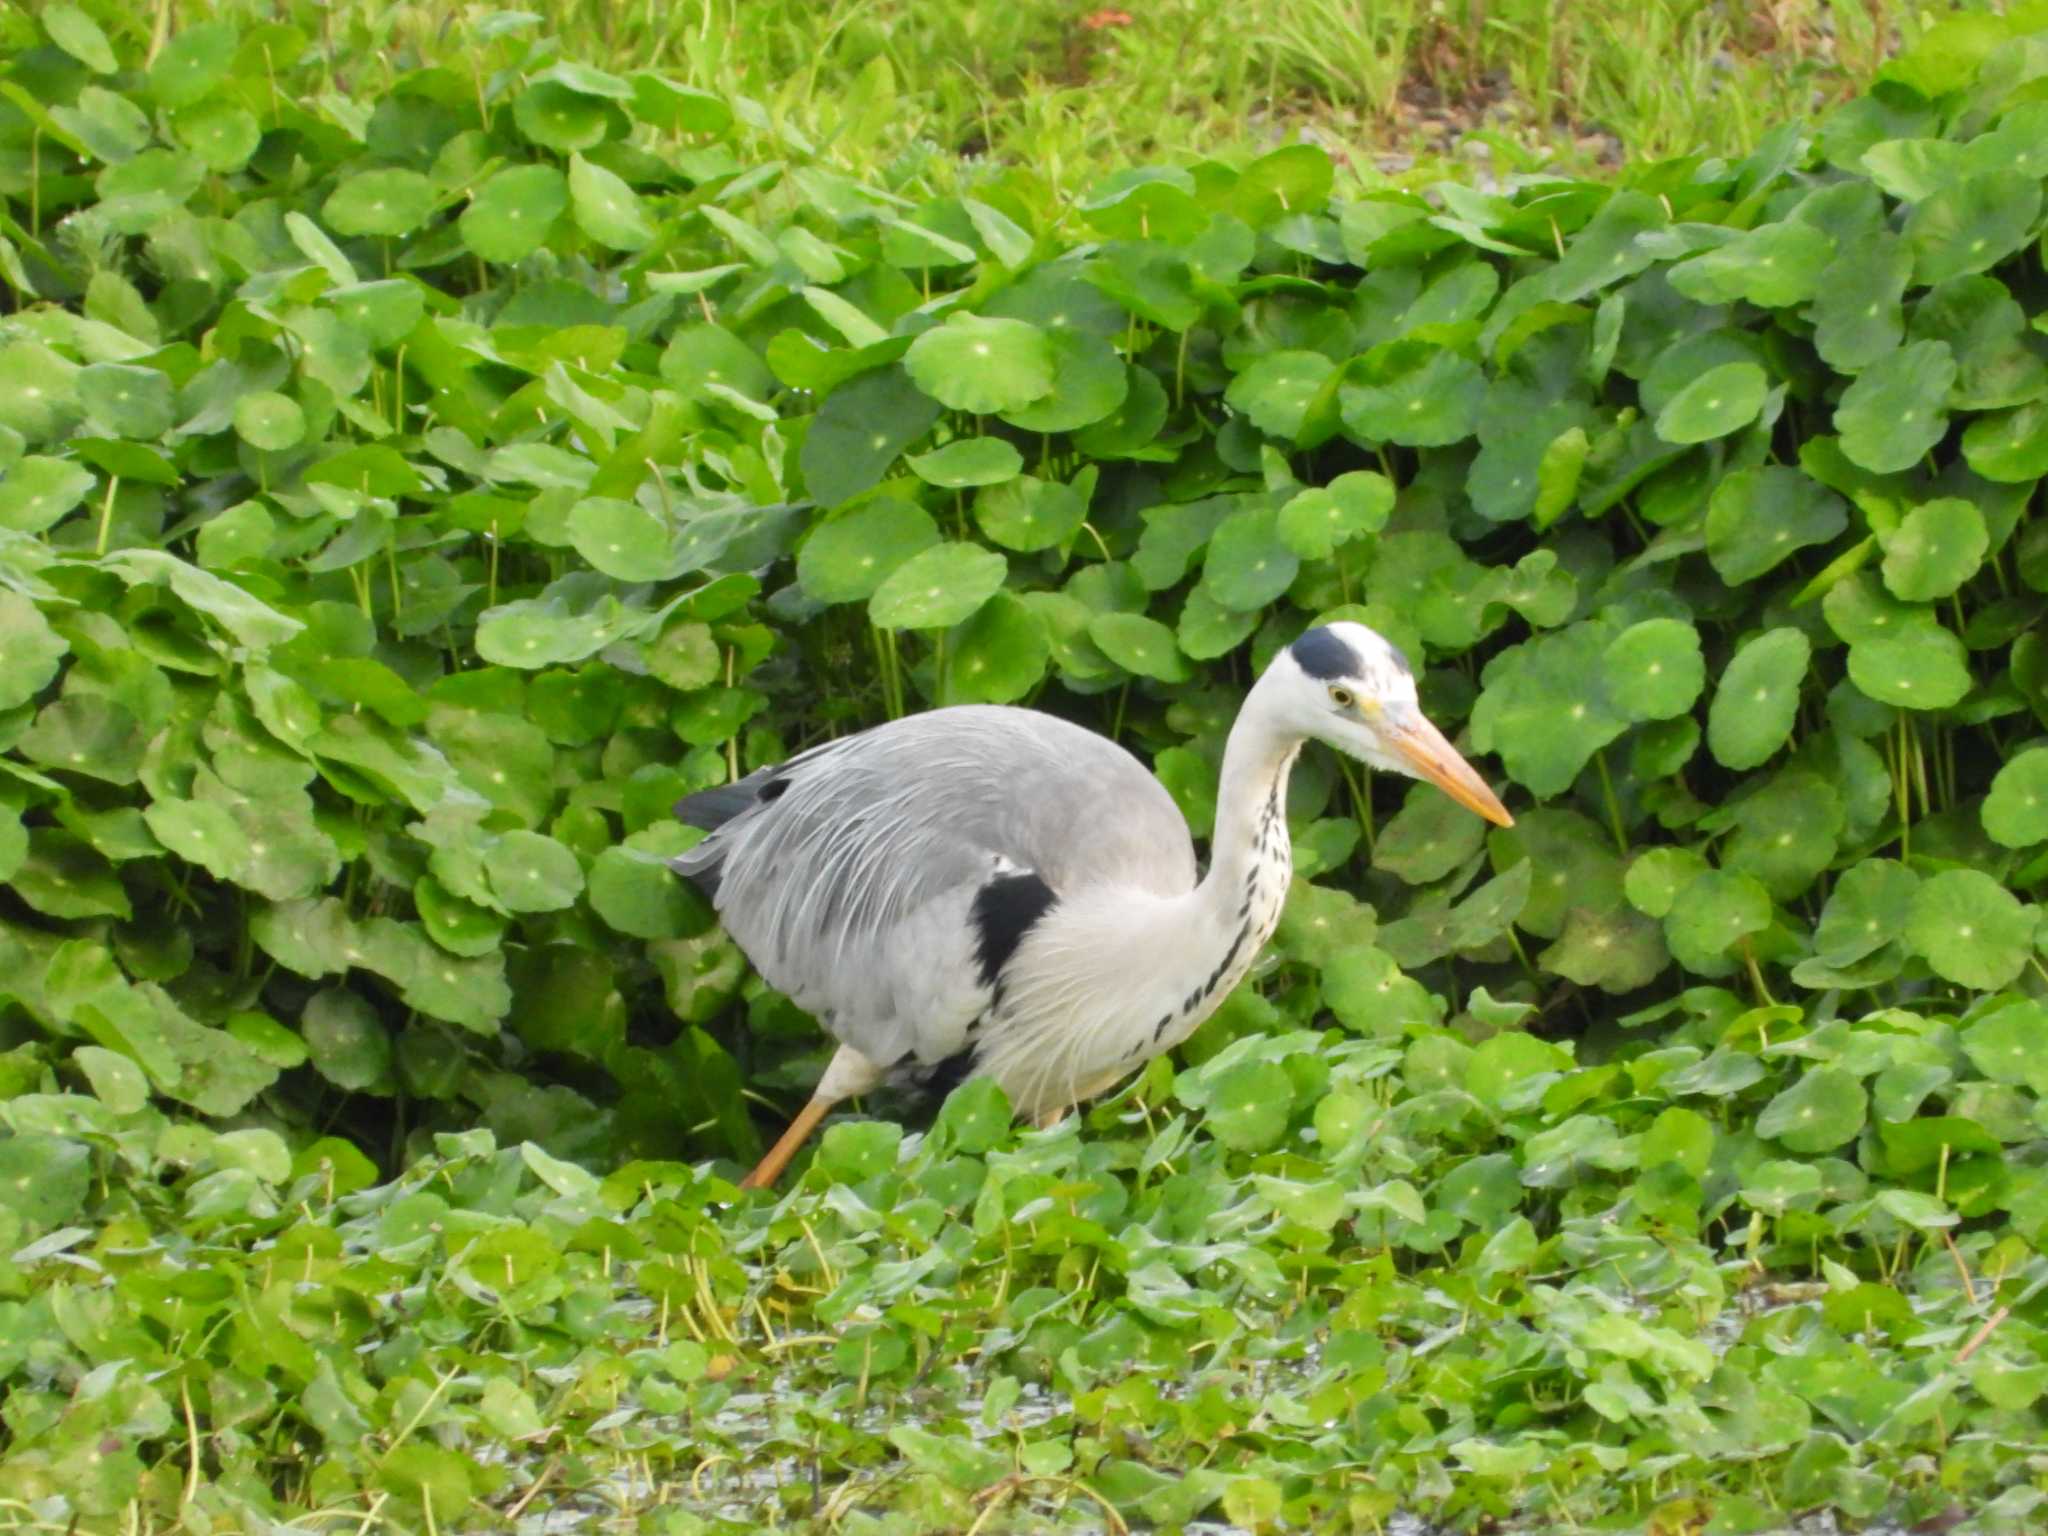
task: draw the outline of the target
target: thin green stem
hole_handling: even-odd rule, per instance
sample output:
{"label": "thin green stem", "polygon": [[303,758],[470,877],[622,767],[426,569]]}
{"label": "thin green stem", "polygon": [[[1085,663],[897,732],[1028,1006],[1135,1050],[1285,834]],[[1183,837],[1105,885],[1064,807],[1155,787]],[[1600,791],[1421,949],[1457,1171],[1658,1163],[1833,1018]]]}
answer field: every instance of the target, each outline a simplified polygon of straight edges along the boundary
{"label": "thin green stem", "polygon": [[1594,757],[1611,826],[1616,840],[1618,852],[1624,857],[1629,853],[1629,845],[1619,804],[1606,763],[1603,751],[1595,751]]}

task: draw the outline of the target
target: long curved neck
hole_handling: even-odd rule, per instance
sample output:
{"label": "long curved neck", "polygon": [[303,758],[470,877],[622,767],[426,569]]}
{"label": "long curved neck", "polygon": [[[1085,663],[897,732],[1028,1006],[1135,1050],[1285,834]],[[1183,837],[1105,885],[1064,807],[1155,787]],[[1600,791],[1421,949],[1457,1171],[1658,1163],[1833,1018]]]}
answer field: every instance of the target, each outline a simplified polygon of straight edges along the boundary
{"label": "long curved neck", "polygon": [[1268,900],[1283,900],[1291,871],[1291,848],[1284,809],[1289,775],[1302,743],[1298,737],[1275,731],[1256,704],[1256,691],[1239,715],[1227,742],[1220,780],[1209,870],[1195,895],[1204,910],[1232,918],[1250,895],[1256,909]]}

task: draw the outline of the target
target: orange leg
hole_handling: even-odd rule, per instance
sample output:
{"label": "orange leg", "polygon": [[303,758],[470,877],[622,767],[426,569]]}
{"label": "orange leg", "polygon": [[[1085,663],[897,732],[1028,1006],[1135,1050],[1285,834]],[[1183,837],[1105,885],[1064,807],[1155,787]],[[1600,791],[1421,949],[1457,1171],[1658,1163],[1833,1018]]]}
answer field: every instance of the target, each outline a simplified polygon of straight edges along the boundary
{"label": "orange leg", "polygon": [[814,1096],[794,1120],[784,1134],[740,1184],[740,1188],[767,1188],[773,1185],[837,1100]]}

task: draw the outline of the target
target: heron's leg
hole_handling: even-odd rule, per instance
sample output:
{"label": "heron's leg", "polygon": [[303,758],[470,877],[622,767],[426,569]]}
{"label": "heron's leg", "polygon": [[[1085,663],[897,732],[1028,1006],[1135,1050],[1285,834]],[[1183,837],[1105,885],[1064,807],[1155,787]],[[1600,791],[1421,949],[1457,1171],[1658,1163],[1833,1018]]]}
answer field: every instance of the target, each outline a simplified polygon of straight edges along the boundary
{"label": "heron's leg", "polygon": [[782,1136],[740,1184],[740,1188],[767,1188],[773,1185],[825,1115],[837,1100],[814,1096],[794,1120]]}
{"label": "heron's leg", "polygon": [[1034,1120],[1035,1127],[1041,1131],[1049,1130],[1058,1124],[1066,1115],[1072,1106],[1062,1105],[1042,1111]]}
{"label": "heron's leg", "polygon": [[741,1183],[741,1188],[764,1188],[772,1186],[826,1114],[841,1100],[870,1090],[882,1080],[883,1072],[870,1059],[850,1045],[841,1045],[829,1064],[811,1100],[757,1166]]}

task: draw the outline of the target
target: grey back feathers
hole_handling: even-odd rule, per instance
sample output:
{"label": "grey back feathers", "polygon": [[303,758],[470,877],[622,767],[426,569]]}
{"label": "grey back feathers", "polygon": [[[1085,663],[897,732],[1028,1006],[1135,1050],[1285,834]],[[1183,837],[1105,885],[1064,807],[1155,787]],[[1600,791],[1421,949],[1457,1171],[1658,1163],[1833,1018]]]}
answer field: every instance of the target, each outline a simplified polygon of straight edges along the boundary
{"label": "grey back feathers", "polygon": [[915,1059],[932,1064],[957,1054],[1000,984],[1002,967],[1024,935],[1066,892],[1114,885],[1167,897],[1194,889],[1197,863],[1185,822],[1170,797],[1138,759],[1101,736],[1043,713],[996,706],[959,706],[905,718],[805,752],[789,762],[681,801],[677,814],[710,834],[672,864],[711,895],[727,931],[767,979],[880,1067]]}

